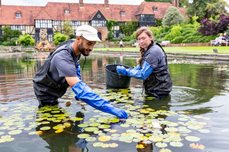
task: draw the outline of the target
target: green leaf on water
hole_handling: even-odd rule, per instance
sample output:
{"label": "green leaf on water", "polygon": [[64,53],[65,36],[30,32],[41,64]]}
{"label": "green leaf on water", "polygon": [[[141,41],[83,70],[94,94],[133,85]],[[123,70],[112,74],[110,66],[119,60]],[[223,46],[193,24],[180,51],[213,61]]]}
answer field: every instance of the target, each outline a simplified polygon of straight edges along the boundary
{"label": "green leaf on water", "polygon": [[88,134],[83,133],[76,136],[79,138],[83,138],[84,139],[90,137],[90,135]]}
{"label": "green leaf on water", "polygon": [[43,126],[45,127],[41,127],[40,130],[45,131],[46,130],[50,130],[52,128],[48,126]]}
{"label": "green leaf on water", "polygon": [[87,132],[92,132],[100,130],[99,129],[95,127],[88,127],[83,129]]}

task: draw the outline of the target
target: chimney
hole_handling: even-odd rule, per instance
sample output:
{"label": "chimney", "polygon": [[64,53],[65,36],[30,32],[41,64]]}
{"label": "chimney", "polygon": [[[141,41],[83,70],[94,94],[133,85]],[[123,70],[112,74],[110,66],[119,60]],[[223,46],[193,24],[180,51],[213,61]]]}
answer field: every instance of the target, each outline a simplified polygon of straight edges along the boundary
{"label": "chimney", "polygon": [[109,0],[104,0],[104,2],[105,8],[109,8]]}
{"label": "chimney", "polygon": [[80,7],[84,7],[84,5],[83,0],[79,0],[79,5]]}
{"label": "chimney", "polygon": [[179,0],[173,0],[173,6],[178,7],[179,7]]}

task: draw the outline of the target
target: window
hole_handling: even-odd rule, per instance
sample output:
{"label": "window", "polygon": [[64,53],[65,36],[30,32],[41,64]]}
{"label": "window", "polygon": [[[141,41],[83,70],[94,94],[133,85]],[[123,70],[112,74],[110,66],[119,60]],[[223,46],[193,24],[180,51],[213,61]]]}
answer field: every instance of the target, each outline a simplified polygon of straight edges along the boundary
{"label": "window", "polygon": [[70,14],[70,10],[69,9],[65,9],[64,12],[65,16],[66,15]]}
{"label": "window", "polygon": [[72,26],[80,26],[81,24],[81,22],[79,21],[72,21]]}
{"label": "window", "polygon": [[125,16],[125,11],[120,11],[120,15],[123,16]]}
{"label": "window", "polygon": [[112,30],[120,30],[120,27],[118,26],[114,26],[113,25]]}
{"label": "window", "polygon": [[35,20],[35,27],[38,28],[52,28],[52,20]]}
{"label": "window", "polygon": [[105,27],[106,25],[106,21],[105,20],[99,21],[101,20],[94,20],[91,22],[91,26],[98,27]]}
{"label": "window", "polygon": [[158,7],[154,6],[153,5],[152,9],[154,12],[158,11]]}
{"label": "window", "polygon": [[16,18],[21,18],[22,17],[22,13],[20,12],[16,12],[15,15]]}
{"label": "window", "polygon": [[11,30],[19,30],[20,31],[25,30],[25,26],[19,25],[12,25],[11,28]]}

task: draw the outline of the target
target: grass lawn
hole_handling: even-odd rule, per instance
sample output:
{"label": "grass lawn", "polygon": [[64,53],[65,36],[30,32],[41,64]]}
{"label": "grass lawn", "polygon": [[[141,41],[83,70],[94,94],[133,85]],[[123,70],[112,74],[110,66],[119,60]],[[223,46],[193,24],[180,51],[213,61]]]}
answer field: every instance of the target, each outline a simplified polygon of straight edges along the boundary
{"label": "grass lawn", "polygon": [[[197,47],[190,46],[186,46],[184,47],[163,47],[166,52],[169,53],[182,53],[199,54],[216,54],[213,51],[213,49],[217,49],[218,50],[218,54],[229,54],[229,46],[195,46]],[[132,47],[129,47],[125,48],[94,48],[94,51],[121,51],[138,52],[139,50],[139,48]]]}

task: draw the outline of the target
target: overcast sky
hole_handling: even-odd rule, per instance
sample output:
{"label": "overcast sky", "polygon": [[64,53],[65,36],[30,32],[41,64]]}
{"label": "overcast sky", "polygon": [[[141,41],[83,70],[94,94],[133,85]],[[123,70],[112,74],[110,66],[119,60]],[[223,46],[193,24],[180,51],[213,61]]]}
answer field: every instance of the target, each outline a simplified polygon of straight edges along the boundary
{"label": "overcast sky", "polygon": [[[31,6],[45,6],[47,2],[64,2],[73,3],[77,3],[80,1],[78,0],[1,0],[3,5],[14,5]],[[127,4],[138,5],[143,1],[145,0],[109,0],[109,3],[112,4]],[[84,0],[84,3],[94,3],[103,4],[104,2],[104,0]],[[229,0],[224,0],[228,2],[229,5]],[[229,8],[226,9],[229,11]]]}
{"label": "overcast sky", "polygon": [[[77,3],[80,1],[78,0],[2,0],[2,4],[5,5],[16,5],[31,6],[35,6],[33,5],[37,6],[41,5],[42,6],[46,5],[47,2],[62,2]],[[131,4],[136,5],[140,4],[143,0],[109,0],[109,3],[112,4]],[[104,2],[104,0],[84,0],[84,3],[96,3],[103,4]]]}

